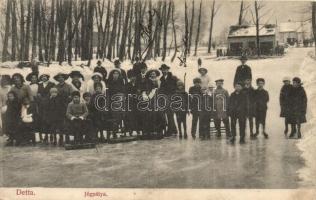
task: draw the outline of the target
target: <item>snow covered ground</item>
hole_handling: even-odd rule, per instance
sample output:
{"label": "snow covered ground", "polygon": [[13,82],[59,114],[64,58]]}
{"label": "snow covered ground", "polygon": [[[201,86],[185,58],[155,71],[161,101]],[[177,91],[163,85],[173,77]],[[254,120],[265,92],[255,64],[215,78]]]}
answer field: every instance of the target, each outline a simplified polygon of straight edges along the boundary
{"label": "snow covered ground", "polygon": [[[186,141],[173,138],[169,138],[158,141],[139,141],[127,144],[107,145],[99,146],[99,152],[89,150],[66,152],[59,148],[44,147],[6,148],[0,148],[4,157],[3,162],[4,172],[0,180],[4,180],[3,186],[24,186],[89,187],[151,187],[222,188],[282,188],[315,187],[316,173],[316,164],[314,155],[316,151],[316,139],[314,134],[316,127],[315,109],[316,89],[316,62],[307,56],[313,48],[294,48],[289,50],[284,57],[247,61],[252,69],[253,79],[261,77],[266,78],[266,88],[269,92],[270,96],[269,108],[267,116],[267,131],[270,135],[270,140],[265,140],[261,137],[254,141],[248,140],[246,145],[230,146],[225,140],[195,141],[190,138]],[[308,111],[308,123],[303,125],[303,137],[302,141],[285,139],[283,135],[283,120],[279,116],[279,94],[282,84],[282,76],[301,76],[309,98]],[[225,80],[224,87],[231,93],[233,89],[233,77],[240,60],[232,59],[217,60],[212,57],[202,56],[202,66],[207,68],[213,81],[221,77]],[[187,67],[179,66],[179,60],[171,64],[167,59],[165,63],[171,66],[171,72],[183,81],[186,72],[186,90],[192,85],[192,79],[198,76],[197,67],[197,57],[190,57],[187,63]],[[73,70],[81,70],[87,79],[91,75],[92,69],[79,66],[83,63],[79,61],[73,63],[72,67],[66,65],[60,66],[55,63],[49,67],[40,67],[40,72],[46,71],[53,75],[61,71],[67,73]],[[29,73],[29,69],[25,70],[0,67],[0,74],[11,74],[18,72],[25,74]],[[162,62],[158,60],[147,61],[148,68],[159,68]],[[125,70],[131,68],[130,61],[126,61],[121,64]],[[114,66],[109,60],[103,63],[109,69]],[[33,163],[37,163],[38,167],[34,169]],[[91,66],[95,66],[96,60],[93,61]],[[189,131],[191,123],[187,123]],[[39,176],[31,178],[35,173]],[[297,150],[297,144],[301,151]],[[0,66],[12,64],[1,64]],[[3,145],[3,138],[0,142]],[[63,171],[63,176],[59,175]]]}

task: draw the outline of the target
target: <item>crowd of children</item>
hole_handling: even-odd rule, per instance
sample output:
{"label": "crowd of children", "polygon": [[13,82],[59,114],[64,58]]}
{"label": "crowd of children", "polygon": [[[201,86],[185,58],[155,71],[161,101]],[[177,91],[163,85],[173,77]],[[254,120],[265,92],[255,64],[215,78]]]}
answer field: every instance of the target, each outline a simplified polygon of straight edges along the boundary
{"label": "crowd of children", "polygon": [[[35,67],[33,71],[24,78],[21,74],[16,73],[11,76],[1,75],[1,107],[3,131],[8,137],[7,145],[36,144],[35,133],[39,133],[40,142],[47,144],[62,145],[66,143],[104,142],[112,138],[117,138],[119,132],[122,137],[128,134],[169,136],[178,134],[182,138],[187,138],[187,116],[192,114],[191,136],[196,139],[197,132],[200,139],[210,139],[211,123],[214,123],[217,137],[221,137],[221,122],[223,122],[227,139],[234,143],[236,138],[236,125],[239,124],[240,143],[245,143],[245,133],[247,120],[249,124],[250,139],[255,139],[258,135],[261,124],[263,137],[268,138],[265,125],[269,99],[269,93],[264,89],[265,81],[262,77],[256,80],[257,89],[253,89],[252,82],[251,68],[245,64],[247,58],[241,57],[242,65],[237,68],[234,84],[234,90],[230,95],[224,87],[224,79],[215,80],[216,87],[213,86],[206,68],[199,67],[200,76],[193,80],[193,85],[186,93],[184,83],[170,72],[170,67],[164,64],[158,69],[148,70],[146,64],[137,60],[132,69],[126,71],[121,69],[119,60],[114,61],[115,68],[108,73],[99,60],[90,80],[85,81],[85,77],[78,71],[73,71],[69,74],[59,73],[53,77],[54,82],[50,81],[50,74],[39,74]],[[285,118],[285,134],[288,134],[288,124],[292,126],[290,138],[296,136],[301,137],[300,125],[306,121],[307,98],[300,79],[295,77],[292,84],[288,77],[283,80],[284,84],[280,94],[281,116]],[[182,100],[181,108],[174,109],[170,106],[175,97]],[[155,101],[156,94],[162,94],[166,97],[164,102]],[[119,107],[128,98],[128,109],[119,110],[115,109]],[[139,102],[148,102],[146,109],[140,109]],[[164,110],[154,109],[161,104],[168,105]],[[106,105],[111,105],[110,109],[102,110]],[[100,96],[106,97],[109,101],[104,101]],[[70,136],[75,137],[72,141]],[[206,105],[211,105],[211,109]]]}

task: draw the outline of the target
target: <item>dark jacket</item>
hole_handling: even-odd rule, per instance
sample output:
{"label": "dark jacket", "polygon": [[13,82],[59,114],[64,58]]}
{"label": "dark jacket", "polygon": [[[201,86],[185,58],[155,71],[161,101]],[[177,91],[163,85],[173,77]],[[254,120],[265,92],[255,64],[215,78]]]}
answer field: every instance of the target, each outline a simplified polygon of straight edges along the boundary
{"label": "dark jacket", "polygon": [[5,133],[8,134],[10,131],[10,133],[15,132],[17,131],[17,127],[20,121],[21,105],[17,99],[13,101],[7,101],[7,109],[4,115],[3,121],[5,129]]}
{"label": "dark jacket", "polygon": [[40,83],[38,86],[38,93],[40,96],[40,98],[48,98],[50,95],[50,89],[54,87],[55,85],[54,83],[49,81],[47,85],[46,86],[45,88],[43,84],[44,83]]}
{"label": "dark jacket", "polygon": [[202,94],[201,87],[199,87],[193,86],[189,88],[190,99],[189,103],[189,107],[191,111],[192,112],[196,112],[201,110],[202,96]]}
{"label": "dark jacket", "polygon": [[139,94],[145,90],[146,90],[146,84],[147,78],[146,80],[146,75],[144,75],[144,76],[140,73],[136,75],[136,85],[137,91]]}
{"label": "dark jacket", "polygon": [[283,85],[280,92],[279,100],[281,108],[280,117],[289,117],[290,115],[291,105],[291,101],[290,94],[291,96],[291,91],[293,87],[292,85]]}
{"label": "dark jacket", "polygon": [[268,107],[267,108],[267,104],[269,101],[269,95],[267,91],[263,89],[259,90],[258,88],[255,92],[255,96],[256,110],[258,112],[262,111],[266,111]]}
{"label": "dark jacket", "polygon": [[246,79],[252,79],[252,75],[251,68],[247,65],[241,65],[237,67],[234,79],[234,86],[237,82],[241,82],[243,84]]}
{"label": "dark jacket", "polygon": [[240,92],[238,94],[235,90],[231,95],[230,97],[229,104],[228,108],[229,114],[231,117],[235,117],[242,118],[246,117],[247,111],[246,97],[244,93]]}
{"label": "dark jacket", "polygon": [[248,87],[250,88],[243,88],[241,92],[245,95],[246,99],[246,113],[248,117],[254,117],[255,115],[255,106],[256,102],[255,97],[256,93],[254,88],[252,87]]}
{"label": "dark jacket", "polygon": [[55,97],[51,97],[53,98],[48,97],[48,100],[45,109],[44,108],[41,118],[42,116],[42,120],[43,120],[47,123],[54,126],[55,127],[61,127],[64,120],[65,114],[63,108],[64,103],[62,98],[60,98],[62,97],[58,95]]}
{"label": "dark jacket", "polygon": [[304,88],[301,86],[297,87],[293,87],[293,88],[291,92],[291,112],[292,112],[295,119],[300,121],[300,123],[302,123],[306,122],[306,118],[307,102],[307,97]]}
{"label": "dark jacket", "polygon": [[160,92],[163,94],[167,95],[171,95],[175,93],[177,86],[177,79],[178,81],[177,77],[173,76],[171,72],[168,72],[168,74],[166,80],[164,76],[163,75],[160,79],[161,83],[160,88]]}

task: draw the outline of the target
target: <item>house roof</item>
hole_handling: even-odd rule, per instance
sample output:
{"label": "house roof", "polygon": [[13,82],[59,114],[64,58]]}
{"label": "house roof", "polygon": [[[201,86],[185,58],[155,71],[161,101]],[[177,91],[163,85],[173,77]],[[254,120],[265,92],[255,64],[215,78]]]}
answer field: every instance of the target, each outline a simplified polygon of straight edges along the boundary
{"label": "house roof", "polygon": [[279,28],[279,32],[303,32],[303,26],[301,22],[282,22],[284,23],[280,23]]}
{"label": "house roof", "polygon": [[[228,37],[251,37],[256,36],[256,27],[254,26],[231,26],[230,29]],[[259,33],[260,36],[272,36],[276,34],[276,30],[275,25],[264,25],[264,26],[260,28]]]}

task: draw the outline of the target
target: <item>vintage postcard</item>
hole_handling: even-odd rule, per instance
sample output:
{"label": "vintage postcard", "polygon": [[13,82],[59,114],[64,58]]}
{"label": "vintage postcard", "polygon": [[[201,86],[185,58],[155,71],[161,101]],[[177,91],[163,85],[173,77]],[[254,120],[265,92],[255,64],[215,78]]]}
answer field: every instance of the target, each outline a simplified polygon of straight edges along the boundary
{"label": "vintage postcard", "polygon": [[316,1],[208,0],[0,0],[0,111],[0,200],[32,199],[37,200],[91,199],[128,200],[197,199],[201,200],[220,199],[230,200],[279,199],[316,199],[316,78]]}

